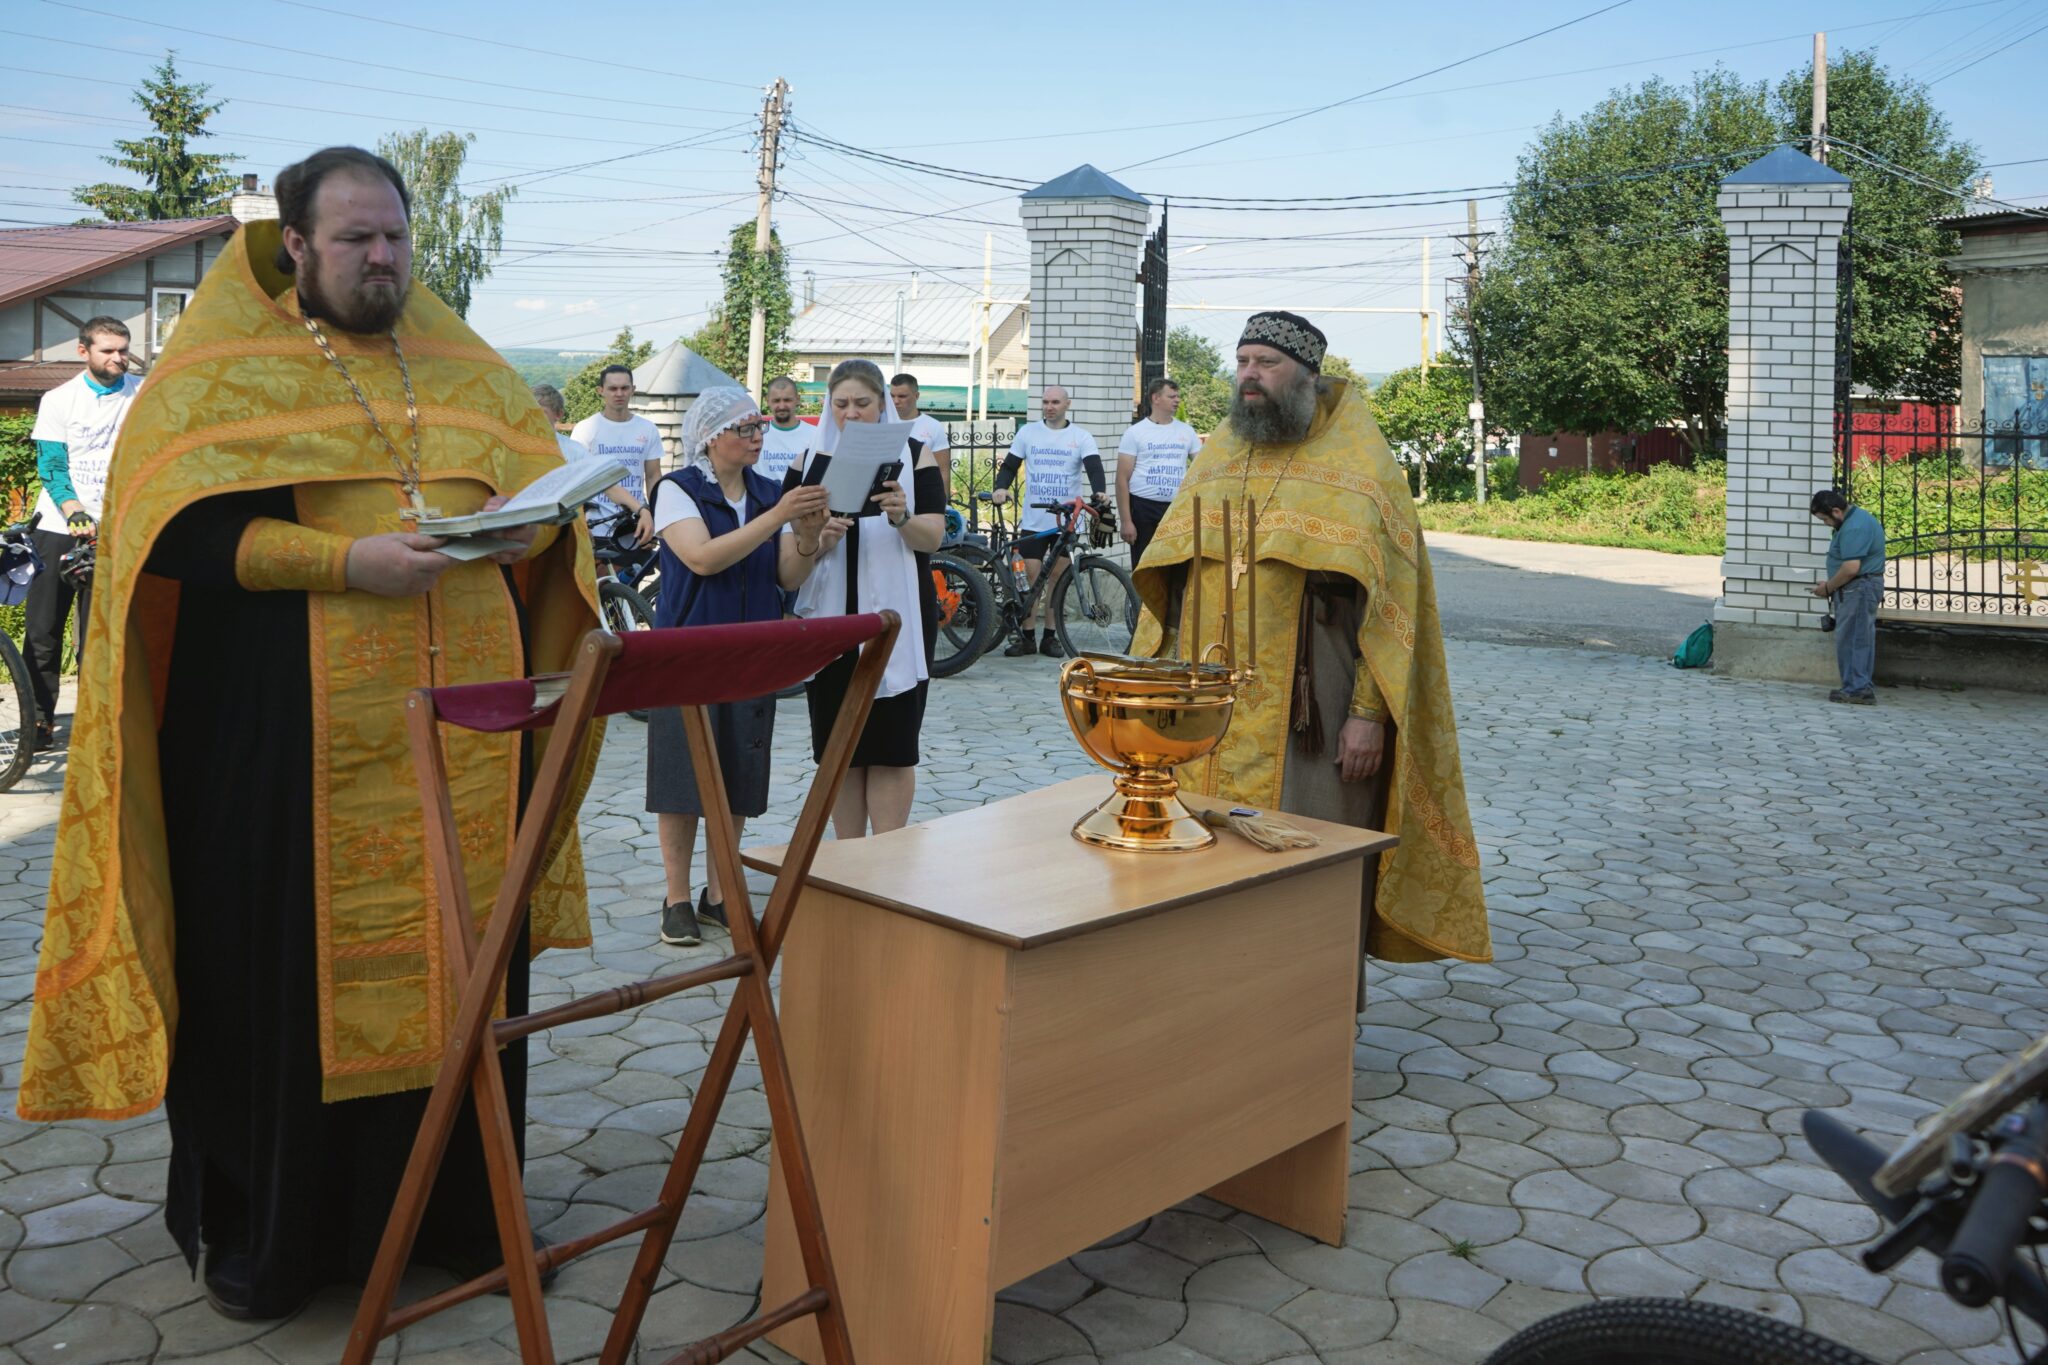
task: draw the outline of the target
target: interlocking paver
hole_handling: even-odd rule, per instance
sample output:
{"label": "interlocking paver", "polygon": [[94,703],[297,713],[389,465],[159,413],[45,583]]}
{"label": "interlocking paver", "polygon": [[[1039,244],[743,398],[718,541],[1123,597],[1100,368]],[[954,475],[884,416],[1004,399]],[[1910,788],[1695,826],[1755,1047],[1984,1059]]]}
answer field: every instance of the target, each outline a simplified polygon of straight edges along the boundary
{"label": "interlocking paver", "polygon": [[[1804,1323],[1883,1359],[1934,1365],[2002,1359],[1994,1317],[1953,1307],[1923,1257],[1873,1277],[1853,1257],[1877,1222],[1811,1155],[1797,1129],[1802,1109],[1819,1105],[1888,1141],[2048,1027],[2048,770],[2041,703],[2003,694],[1890,692],[1849,731],[1813,690],[1682,675],[1649,659],[1452,642],[1462,744],[1497,942],[1494,964],[1375,966],[1355,1055],[1353,1163],[1344,1247],[1328,1248],[1199,1196],[1003,1292],[993,1346],[1001,1365],[1474,1362],[1515,1328],[1597,1294],[1688,1294]],[[347,1331],[351,1294],[332,1289],[288,1324],[229,1325],[208,1310],[157,1216],[168,1138],[157,1114],[117,1125],[0,1123],[0,1360],[331,1361]],[[706,1058],[723,991],[671,998],[632,1018],[585,1021],[532,1043],[528,1187],[537,1226],[572,1236],[649,1197]],[[749,1055],[651,1308],[642,1356],[744,1317],[759,1290],[767,1115]],[[1053,706],[1051,662],[990,659],[933,689],[918,816],[964,808],[1089,769]],[[640,812],[643,729],[615,723],[584,813],[598,940],[595,952],[546,954],[535,963],[535,1005],[721,952],[722,938],[682,951],[653,943],[661,881],[650,819]],[[0,1082],[18,1078],[61,758],[0,799]],[[620,1246],[569,1268],[548,1297],[563,1359],[593,1355],[632,1253]],[[388,1354],[419,1362],[514,1360],[503,1299],[410,1329]],[[779,717],[774,779],[792,791],[810,769],[799,702]],[[790,813],[752,822],[749,841],[786,838]],[[408,1293],[445,1282],[416,1274]]]}

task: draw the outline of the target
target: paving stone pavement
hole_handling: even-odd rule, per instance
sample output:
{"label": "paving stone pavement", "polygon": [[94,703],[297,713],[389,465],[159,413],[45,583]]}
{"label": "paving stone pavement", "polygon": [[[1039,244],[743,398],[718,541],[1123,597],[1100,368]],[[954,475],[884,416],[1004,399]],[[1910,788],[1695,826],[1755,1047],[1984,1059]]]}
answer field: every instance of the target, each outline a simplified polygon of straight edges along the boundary
{"label": "paving stone pavement", "polygon": [[[1011,1288],[998,1307],[993,1356],[1003,1365],[1473,1362],[1524,1323],[1596,1295],[1677,1294],[1753,1308],[1831,1334],[1885,1362],[2010,1361],[1993,1315],[1951,1306],[1924,1255],[1879,1278],[1851,1258],[1877,1226],[1797,1136],[1801,1110],[1819,1106],[1888,1141],[2048,1027],[2048,711],[2038,699],[1990,693],[1886,692],[1874,711],[1829,707],[1815,689],[1716,680],[1631,656],[1453,642],[1451,661],[1497,950],[1492,965],[1375,967],[1357,1049],[1353,1173],[1344,1246],[1326,1247],[1199,1197]],[[119,1124],[0,1125],[0,1365],[200,1357],[227,1362],[331,1361],[344,1338],[353,1296],[331,1290],[289,1323],[236,1325],[210,1313],[160,1224],[166,1131],[156,1114]],[[721,1009],[708,991],[535,1040],[527,1186],[537,1226],[559,1237],[645,1200]],[[934,689],[917,815],[957,810],[1088,770],[1053,706],[1051,661],[990,659]],[[756,1073],[744,1069],[649,1316],[641,1358],[745,1316],[758,1289],[767,1125]],[[547,954],[534,965],[537,1006],[717,950],[654,946],[661,871],[640,798],[641,726],[616,725],[583,820],[598,922],[595,951]],[[59,776],[49,761],[0,803],[0,1087],[18,1080]],[[385,1352],[410,1363],[515,1360],[505,1301],[484,1300],[412,1329]],[[548,1296],[562,1358],[590,1357],[632,1252],[625,1246],[571,1266]],[[807,773],[802,703],[784,707],[775,745],[783,791]],[[1028,869],[1001,869],[999,850],[962,850],[970,862],[1028,894]],[[788,823],[763,819],[749,837],[778,840]]]}

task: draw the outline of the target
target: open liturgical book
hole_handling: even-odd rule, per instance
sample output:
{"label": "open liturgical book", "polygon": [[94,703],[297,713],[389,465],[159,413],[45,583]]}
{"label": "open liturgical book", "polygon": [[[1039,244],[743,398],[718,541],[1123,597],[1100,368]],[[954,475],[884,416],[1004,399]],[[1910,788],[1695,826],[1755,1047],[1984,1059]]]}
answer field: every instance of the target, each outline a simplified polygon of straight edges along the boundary
{"label": "open liturgical book", "polygon": [[529,526],[560,525],[575,520],[584,504],[620,480],[620,467],[611,462],[579,461],[565,464],[538,478],[495,510],[462,516],[424,518],[416,524],[418,533],[448,540],[438,551],[465,562],[502,551],[521,549],[520,544],[493,533]]}

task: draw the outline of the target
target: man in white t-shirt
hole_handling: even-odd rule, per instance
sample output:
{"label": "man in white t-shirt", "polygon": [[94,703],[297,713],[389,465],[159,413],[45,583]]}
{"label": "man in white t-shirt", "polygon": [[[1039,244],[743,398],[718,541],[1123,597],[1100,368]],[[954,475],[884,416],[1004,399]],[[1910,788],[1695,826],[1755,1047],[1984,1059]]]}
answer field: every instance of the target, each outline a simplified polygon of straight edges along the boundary
{"label": "man in white t-shirt", "polygon": [[[641,539],[652,533],[652,514],[646,508],[647,490],[661,477],[663,449],[660,433],[652,422],[629,411],[635,387],[631,370],[622,364],[606,365],[599,378],[602,409],[579,422],[570,435],[587,449],[592,458],[614,460],[622,469],[620,483],[590,503],[586,517],[592,524],[618,514],[622,508],[636,512],[636,528]],[[625,498],[613,497],[623,488]]]}
{"label": "man in white t-shirt", "polygon": [[800,394],[796,381],[788,376],[780,376],[768,383],[765,395],[767,412],[771,420],[764,434],[761,455],[755,469],[779,487],[790,468],[810,452],[816,437],[816,428],[799,419]]}
{"label": "man in white t-shirt", "polygon": [[1131,547],[1131,564],[1135,569],[1177,490],[1189,464],[1200,447],[1201,439],[1189,424],[1174,417],[1180,398],[1180,387],[1168,377],[1151,380],[1146,389],[1147,417],[1129,427],[1120,441],[1117,468],[1117,501],[1122,539]]}
{"label": "man in white t-shirt", "polygon": [[[565,399],[552,384],[540,383],[532,386],[533,396],[555,430],[558,446],[565,462],[576,462],[596,458],[583,443],[561,432],[566,420]],[[621,508],[634,513],[634,521],[610,533],[622,542],[636,545],[645,541],[652,532],[651,510],[644,501],[635,497],[623,479],[604,491],[604,503],[613,509]],[[594,502],[586,511],[586,518],[594,524],[604,516]]]}
{"label": "man in white t-shirt", "polygon": [[919,410],[920,387],[915,377],[905,372],[895,376],[890,380],[891,399],[898,416],[911,424],[910,438],[922,443],[925,450],[933,454],[938,465],[942,484],[951,496],[949,435],[945,424]]}
{"label": "man in white t-shirt", "polygon": [[[998,505],[1006,502],[1020,463],[1024,470],[1025,484],[1016,551],[1024,561],[1028,580],[1036,584],[1056,526],[1055,516],[1039,504],[1070,501],[1081,495],[1081,476],[1086,475],[1091,497],[1099,503],[1105,491],[1105,478],[1098,447],[1091,434],[1068,421],[1069,394],[1059,385],[1048,385],[1041,397],[1042,418],[1019,429],[995,478],[991,501]],[[1035,652],[1056,657],[1062,653],[1051,625],[1045,626],[1035,649],[1031,637],[1043,604],[1049,602],[1069,561],[1063,556],[1051,567],[1052,580],[1022,627],[1022,634],[1004,651],[1005,657],[1018,657]]]}
{"label": "man in white t-shirt", "polygon": [[31,436],[37,448],[40,490],[35,507],[37,525],[30,538],[44,569],[31,583],[25,606],[25,647],[38,716],[34,746],[39,749],[53,746],[65,622],[76,596],[81,631],[90,614],[90,585],[73,588],[58,571],[62,556],[94,539],[103,509],[109,464],[115,441],[140,379],[128,373],[130,333],[115,317],[95,316],[82,325],[77,349],[87,368],[42,396]]}

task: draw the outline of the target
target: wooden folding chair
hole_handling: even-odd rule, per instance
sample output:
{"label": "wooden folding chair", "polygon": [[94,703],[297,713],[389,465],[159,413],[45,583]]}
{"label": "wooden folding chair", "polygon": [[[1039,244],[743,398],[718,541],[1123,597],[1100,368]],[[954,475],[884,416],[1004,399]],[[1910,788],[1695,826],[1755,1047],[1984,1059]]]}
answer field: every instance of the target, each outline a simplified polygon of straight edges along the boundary
{"label": "wooden folding chair", "polygon": [[[442,939],[462,991],[439,1072],[342,1359],[352,1365],[369,1362],[382,1339],[438,1312],[508,1285],[524,1362],[548,1365],[555,1359],[539,1283],[543,1272],[636,1231],[644,1236],[600,1359],[618,1365],[628,1356],[750,1030],[770,1114],[772,1144],[791,1198],[808,1286],[798,1297],[681,1350],[671,1365],[712,1365],[787,1322],[815,1313],[829,1365],[852,1365],[853,1358],[769,984],[772,967],[901,625],[895,612],[824,619],[585,636],[559,700],[544,705],[533,679],[415,691],[407,698],[409,738],[423,800],[429,866],[440,896]],[[718,962],[585,996],[535,1013],[492,1021],[528,900],[550,852],[550,835],[572,788],[593,716],[680,705],[705,813],[707,845],[726,897],[733,951]],[[737,982],[657,1203],[607,1227],[538,1251],[534,1246],[497,1048],[546,1028],[609,1014],[724,979]],[[705,706],[780,692],[855,647],[861,655],[761,920],[754,917]],[[476,937],[439,727],[441,723],[489,733],[552,727],[481,942]],[[504,1265],[482,1276],[400,1308],[393,1302],[465,1091],[475,1100]]]}

